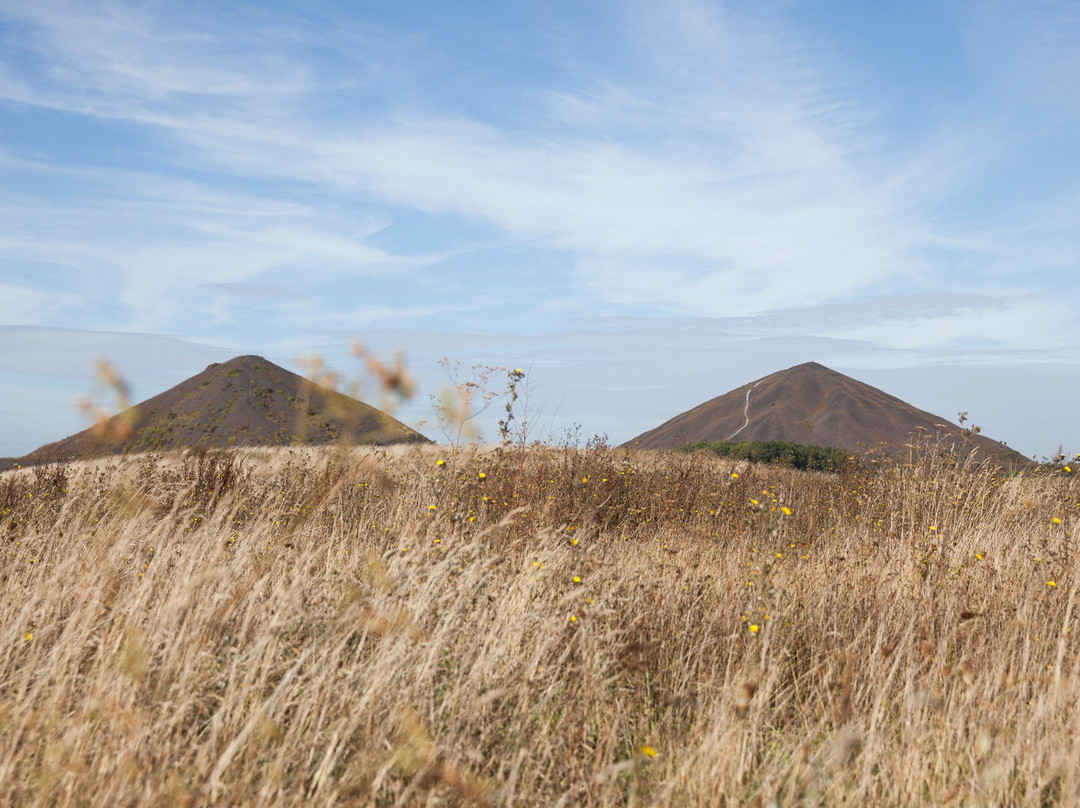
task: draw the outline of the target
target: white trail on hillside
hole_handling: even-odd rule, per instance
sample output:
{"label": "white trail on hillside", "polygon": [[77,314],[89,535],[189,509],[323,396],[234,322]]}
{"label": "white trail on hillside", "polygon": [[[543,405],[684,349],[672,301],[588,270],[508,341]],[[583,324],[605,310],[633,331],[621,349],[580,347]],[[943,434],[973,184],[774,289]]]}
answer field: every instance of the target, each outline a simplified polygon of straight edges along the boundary
{"label": "white trail on hillside", "polygon": [[742,431],[749,424],[749,415],[748,415],[750,395],[752,391],[761,381],[761,379],[747,390],[744,409],[744,424],[741,426],[726,439],[729,441]]}

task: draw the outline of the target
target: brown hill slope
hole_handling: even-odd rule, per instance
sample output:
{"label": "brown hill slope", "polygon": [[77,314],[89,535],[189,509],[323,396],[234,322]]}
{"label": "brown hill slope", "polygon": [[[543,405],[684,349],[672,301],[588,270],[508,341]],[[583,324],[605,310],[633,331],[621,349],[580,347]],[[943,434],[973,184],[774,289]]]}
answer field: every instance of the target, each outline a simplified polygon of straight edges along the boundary
{"label": "brown hill slope", "polygon": [[43,446],[16,462],[26,465],[57,460],[190,447],[219,448],[242,446],[319,445],[343,440],[372,445],[429,442],[427,438],[384,413],[360,401],[317,385],[263,358],[249,355],[210,365],[202,372],[114,417],[102,428],[91,428],[60,441]]}
{"label": "brown hill slope", "polygon": [[811,361],[764,377],[690,409],[623,445],[651,449],[674,448],[702,441],[789,441],[802,444],[839,447],[857,454],[875,451],[894,456],[907,454],[906,445],[915,440],[941,440],[946,447],[965,453],[976,447],[981,455],[1022,463],[1022,457],[999,442],[980,435],[965,435],[962,428],[941,417],[916,408],[877,389]]}

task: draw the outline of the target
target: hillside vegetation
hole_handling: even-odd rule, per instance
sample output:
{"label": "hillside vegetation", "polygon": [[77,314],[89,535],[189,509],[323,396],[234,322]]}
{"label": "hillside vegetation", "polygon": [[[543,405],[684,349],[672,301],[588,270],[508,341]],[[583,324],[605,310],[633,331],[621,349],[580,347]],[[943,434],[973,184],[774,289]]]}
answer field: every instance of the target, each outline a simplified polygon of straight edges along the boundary
{"label": "hillside vegetation", "polygon": [[242,805],[749,805],[1075,804],[1080,798],[1080,645],[1074,632],[1080,491],[1072,468],[1010,478],[934,456],[876,470],[821,474],[747,464],[706,453],[658,454],[599,448],[453,451],[432,445],[382,450],[283,449],[133,457],[27,469],[0,475],[0,790],[7,804],[25,806]]}
{"label": "hillside vegetation", "polygon": [[[742,442],[780,442],[838,448],[856,456],[885,455],[899,461],[907,460],[914,435],[921,442],[930,441],[963,457],[973,454],[1011,467],[1027,461],[1012,449],[981,434],[979,427],[966,427],[914,406],[872,386],[814,362],[807,362],[766,376],[704,402],[623,444],[627,447],[643,449],[674,449],[697,443],[726,443],[737,435]],[[957,416],[966,420],[967,412]]]}
{"label": "hillside vegetation", "polygon": [[676,449],[685,452],[710,451],[723,457],[752,461],[756,463],[768,463],[788,468],[815,471],[839,471],[848,463],[857,462],[855,457],[841,448],[801,444],[787,441],[708,442],[701,441]]}

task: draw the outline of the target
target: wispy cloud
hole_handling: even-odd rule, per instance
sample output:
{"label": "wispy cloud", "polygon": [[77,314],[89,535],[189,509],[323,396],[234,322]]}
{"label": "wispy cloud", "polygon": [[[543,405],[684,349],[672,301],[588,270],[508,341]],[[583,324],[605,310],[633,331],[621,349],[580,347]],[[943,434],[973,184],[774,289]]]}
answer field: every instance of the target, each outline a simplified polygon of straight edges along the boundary
{"label": "wispy cloud", "polygon": [[[463,216],[568,253],[582,254],[584,289],[617,303],[640,297],[691,311],[726,314],[739,305],[761,311],[778,298],[829,300],[920,267],[910,254],[919,244],[919,229],[852,157],[863,148],[851,112],[816,79],[807,54],[773,20],[728,20],[703,3],[677,3],[660,7],[642,5],[627,25],[634,36],[626,47],[636,83],[623,89],[594,77],[594,88],[535,98],[542,120],[554,120],[572,103],[591,107],[592,125],[577,128],[564,116],[560,129],[505,130],[477,120],[437,113],[400,112],[370,120],[348,121],[349,129],[300,115],[276,115],[242,106],[233,112],[191,112],[188,87],[170,77],[173,60],[183,65],[198,47],[202,70],[218,70],[221,76],[195,81],[209,92],[247,97],[257,79],[217,53],[213,31],[199,38],[182,27],[178,45],[154,48],[127,46],[84,78],[114,103],[91,111],[160,127],[220,170],[321,185],[437,215]],[[82,39],[99,51],[118,39],[156,43],[159,23],[140,14],[116,12],[93,24]],[[54,54],[75,65],[87,58],[86,45],[63,47],[71,20],[56,12],[31,16]],[[647,274],[667,279],[670,292],[660,294],[634,270],[644,263]],[[627,267],[595,285],[595,263]],[[272,81],[259,82],[258,97],[292,94]],[[612,139],[611,122],[623,123],[630,137]],[[665,268],[664,256],[680,257],[682,271]],[[82,101],[86,87],[70,94]],[[747,283],[748,273],[765,282]]]}
{"label": "wispy cloud", "polygon": [[147,110],[181,96],[195,97],[204,103],[215,98],[229,100],[301,94],[312,89],[308,68],[280,50],[270,51],[263,48],[266,18],[261,19],[257,6],[237,6],[231,9],[206,5],[202,9],[168,2],[149,7],[110,0],[92,5],[75,2],[43,0],[35,3],[5,2],[2,12],[7,22],[6,44],[12,53],[25,56],[28,68],[38,77],[33,90],[46,90],[45,103],[68,104],[77,96],[86,112],[106,111],[127,103]]}
{"label": "wispy cloud", "polygon": [[[249,11],[243,17],[255,26],[236,42],[224,35],[232,15],[201,14],[198,30],[165,7],[164,16],[115,4],[103,16],[47,5],[20,18],[69,80],[50,83],[74,110],[93,89],[113,104],[82,112],[111,115],[159,128],[185,147],[173,159],[208,162],[218,170],[324,186],[368,200],[484,222],[508,233],[577,255],[583,284],[594,296],[617,303],[650,300],[695,313],[729,313],[739,307],[764,311],[775,300],[833,301],[891,279],[921,277],[931,264],[923,253],[955,237],[904,199],[906,165],[894,171],[874,161],[872,118],[847,99],[837,60],[822,43],[802,38],[767,4],[754,13],[698,2],[638,4],[623,25],[627,40],[618,46],[628,69],[621,84],[587,71],[584,87],[533,94],[543,125],[529,130],[498,127],[474,118],[408,110],[328,121],[320,112],[316,87],[280,77],[303,74],[305,62],[282,26]],[[249,100],[223,112],[202,105],[203,94]],[[247,50],[269,39],[275,64],[268,70],[266,56],[246,63]],[[307,104],[299,109],[287,99],[304,96]]]}
{"label": "wispy cloud", "polygon": [[56,317],[59,311],[72,305],[74,301],[70,294],[52,293],[34,288],[12,284],[0,283],[0,322],[13,325],[34,325],[41,321]]}
{"label": "wispy cloud", "polygon": [[294,294],[282,287],[263,284],[239,283],[208,283],[201,287],[213,293],[221,293],[242,298],[248,298],[274,300],[288,300],[294,298]]}

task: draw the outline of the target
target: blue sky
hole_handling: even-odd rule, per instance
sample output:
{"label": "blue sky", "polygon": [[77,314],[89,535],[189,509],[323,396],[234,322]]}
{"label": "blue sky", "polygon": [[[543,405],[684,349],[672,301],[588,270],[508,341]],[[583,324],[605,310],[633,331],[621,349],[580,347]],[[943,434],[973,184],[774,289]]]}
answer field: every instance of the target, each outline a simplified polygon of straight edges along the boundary
{"label": "blue sky", "polygon": [[[559,434],[569,423],[621,442],[713,396],[785,367],[814,359],[951,420],[962,409],[986,432],[1030,456],[1080,450],[1080,313],[1080,4],[991,0],[888,3],[798,1],[263,3],[0,0],[0,455],[17,455],[87,426],[72,401],[94,390],[94,358],[112,360],[143,399],[233,354],[257,353],[297,371],[300,356],[317,354],[347,376],[363,377],[348,347],[359,338],[383,356],[402,349],[422,391],[397,414],[437,438],[427,398],[447,384],[438,359],[528,368],[543,431]],[[494,439],[494,413],[481,424]]]}

